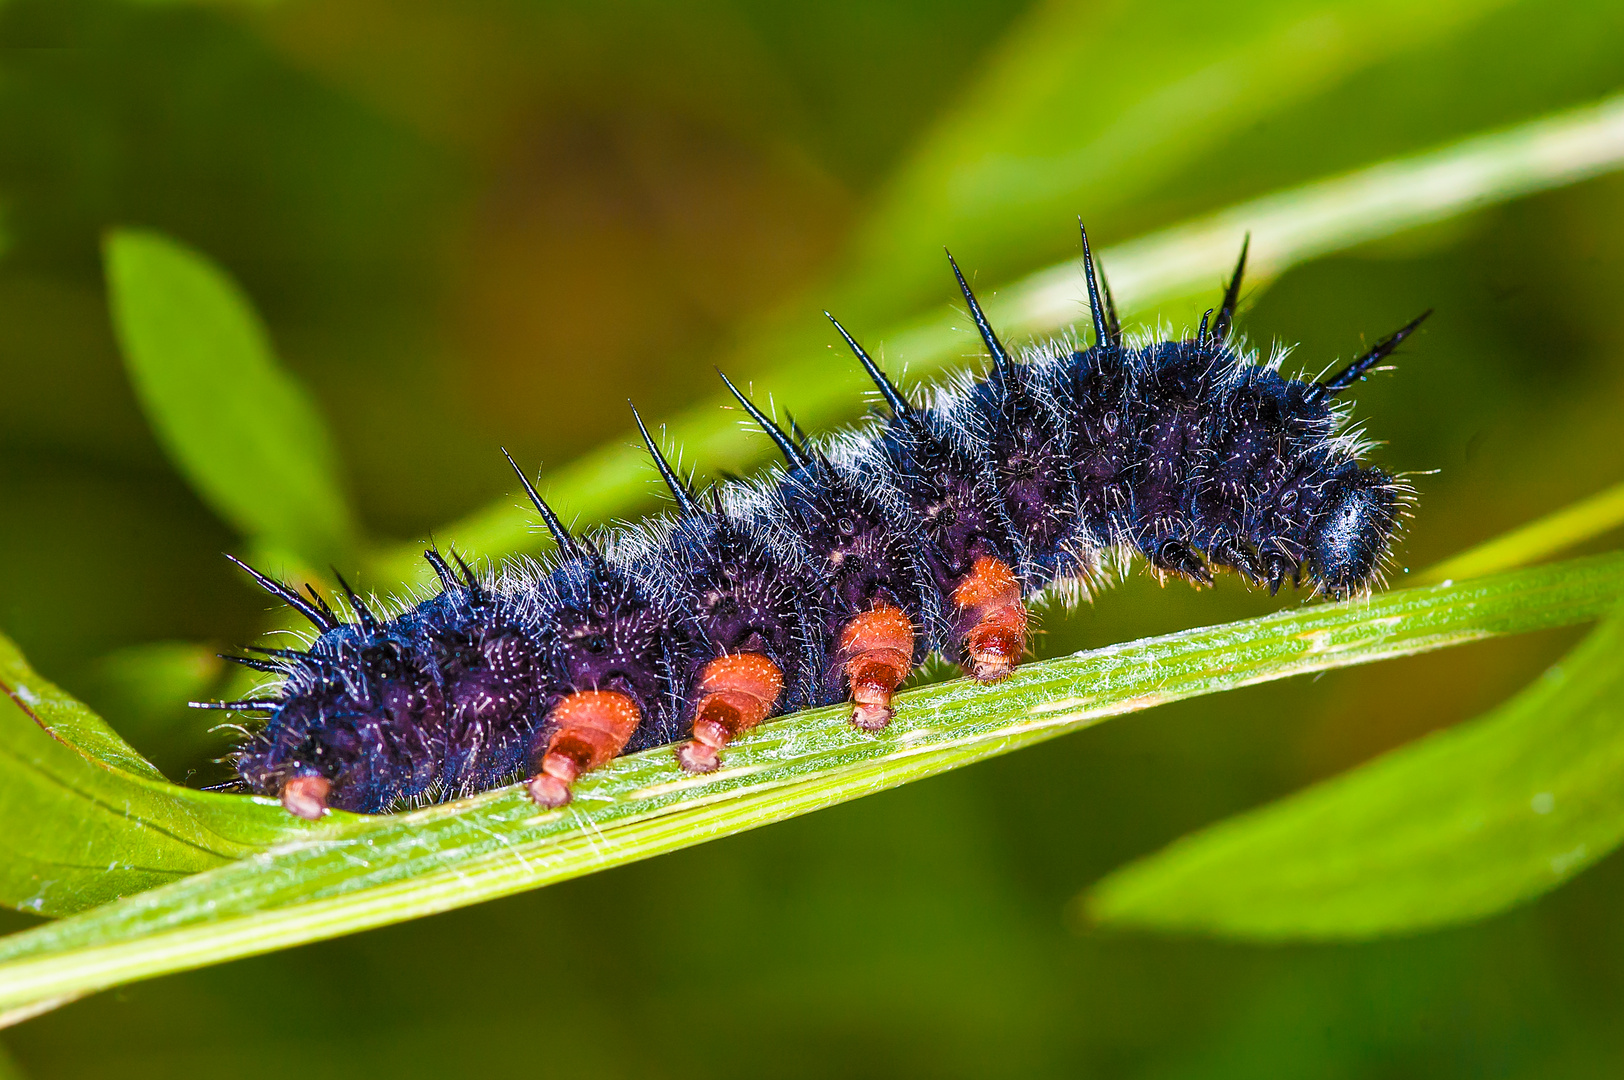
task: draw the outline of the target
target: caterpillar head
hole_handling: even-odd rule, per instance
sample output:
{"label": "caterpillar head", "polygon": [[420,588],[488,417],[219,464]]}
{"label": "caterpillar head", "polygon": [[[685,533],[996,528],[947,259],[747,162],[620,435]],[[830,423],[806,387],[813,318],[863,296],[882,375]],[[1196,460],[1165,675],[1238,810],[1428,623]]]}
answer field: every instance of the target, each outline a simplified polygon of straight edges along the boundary
{"label": "caterpillar head", "polygon": [[1345,597],[1368,588],[1380,571],[1398,526],[1398,517],[1405,489],[1392,475],[1376,468],[1352,469],[1338,479],[1310,536],[1306,557],[1326,593],[1334,597]]}
{"label": "caterpillar head", "polygon": [[[280,796],[291,811],[309,817],[319,816],[322,805],[375,813],[388,807],[402,790],[410,790],[437,754],[428,744],[444,708],[440,683],[435,680],[409,637],[392,629],[344,625],[324,634],[307,653],[286,655],[279,700],[267,725],[240,751],[236,767],[249,788],[263,795]],[[321,780],[320,805],[307,813],[295,808],[291,794],[295,781]],[[396,734],[387,739],[381,733],[386,729]]]}

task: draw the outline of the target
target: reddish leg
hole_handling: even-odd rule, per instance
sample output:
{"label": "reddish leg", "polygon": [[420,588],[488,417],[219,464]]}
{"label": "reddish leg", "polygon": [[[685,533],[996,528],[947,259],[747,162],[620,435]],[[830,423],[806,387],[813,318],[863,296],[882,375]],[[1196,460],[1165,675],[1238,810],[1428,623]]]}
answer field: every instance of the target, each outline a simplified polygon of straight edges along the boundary
{"label": "reddish leg", "polygon": [[327,799],[332,786],[330,781],[320,776],[303,775],[290,778],[282,785],[280,793],[281,803],[288,812],[303,819],[312,821],[320,819],[327,810]]}
{"label": "reddish leg", "polygon": [[1028,616],[1022,600],[1019,582],[1010,567],[998,559],[981,557],[976,559],[972,570],[955,589],[953,600],[960,610],[957,623],[962,635],[966,671],[979,682],[994,682],[1007,677],[1026,650]]}
{"label": "reddish leg", "polygon": [[914,629],[906,614],[894,606],[882,605],[850,619],[842,633],[841,646],[844,673],[849,681],[853,703],[852,723],[863,730],[876,731],[883,729],[892,718],[891,698],[896,688],[912,670]]}
{"label": "reddish leg", "polygon": [[606,763],[621,752],[639,724],[640,712],[636,702],[624,694],[611,691],[584,691],[571,694],[556,704],[546,718],[551,734],[537,772],[527,783],[530,798],[542,807],[555,808],[567,804],[571,797],[569,786],[581,773]]}
{"label": "reddish leg", "polygon": [[779,668],[765,656],[757,653],[718,656],[708,663],[701,673],[696,690],[697,702],[692,739],[677,749],[678,763],[689,773],[705,773],[717,769],[719,749],[761,722],[773,709],[783,689],[783,675]]}

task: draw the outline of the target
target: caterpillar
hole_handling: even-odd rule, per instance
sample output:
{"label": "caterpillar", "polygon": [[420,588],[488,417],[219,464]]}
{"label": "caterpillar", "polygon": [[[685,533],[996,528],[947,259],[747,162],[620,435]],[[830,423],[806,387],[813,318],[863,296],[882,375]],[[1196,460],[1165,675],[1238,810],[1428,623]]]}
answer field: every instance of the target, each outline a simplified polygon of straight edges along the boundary
{"label": "caterpillar", "polygon": [[781,453],[784,462],[761,476],[698,489],[669,464],[633,406],[643,441],[675,504],[669,514],[599,536],[573,536],[509,455],[508,459],[556,545],[550,553],[477,574],[457,552],[424,551],[441,585],[437,595],[378,614],[334,571],[351,616],[346,619],[311,586],[303,593],[233,558],[241,568],[317,628],[307,649],[252,647],[230,659],[271,676],[268,696],[192,705],[265,715],[234,755],[238,789],[278,798],[289,813],[314,820],[331,808],[374,813],[462,796],[521,779],[540,807],[566,805],[577,777],[624,753],[670,743],[683,770],[715,770],[726,746],[773,714],[848,700],[852,724],[872,732],[888,725],[898,685],[934,651],[986,684],[1005,678],[1026,652],[1031,629],[1027,602],[1046,589],[1090,590],[1136,555],[1157,575],[1206,586],[1223,569],[1276,593],[1286,581],[1340,599],[1377,586],[1412,490],[1399,475],[1361,463],[1370,448],[1337,399],[1417,329],[1430,310],[1323,380],[1288,379],[1247,351],[1233,328],[1248,252],[1245,244],[1215,314],[1209,309],[1192,338],[1129,342],[1082,231],[1082,253],[1094,344],[1038,343],[1017,357],[1000,341],[950,252],[947,259],[990,360],[983,374],[961,376],[919,403],[899,389],[839,321],[830,321],[876,387],[883,407],[865,425],[818,441],[774,421],[723,374],[725,386]]}

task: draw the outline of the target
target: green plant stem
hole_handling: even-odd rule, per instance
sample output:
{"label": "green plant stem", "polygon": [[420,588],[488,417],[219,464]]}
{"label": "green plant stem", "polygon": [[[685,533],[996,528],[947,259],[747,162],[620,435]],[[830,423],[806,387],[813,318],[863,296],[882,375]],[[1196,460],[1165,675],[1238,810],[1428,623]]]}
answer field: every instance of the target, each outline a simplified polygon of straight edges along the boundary
{"label": "green plant stem", "polygon": [[502,896],[741,832],[968,764],[1155,705],[1277,679],[1596,618],[1624,598],[1624,554],[1611,554],[1451,585],[1412,589],[1118,645],[1023,667],[994,688],[957,680],[903,695],[894,725],[878,738],[851,729],[841,708],[814,710],[765,725],[729,750],[724,769],[708,776],[685,776],[667,748],[623,758],[583,779],[569,808],[539,813],[516,786],[407,814],[370,819],[337,814],[331,839],[296,842],[0,941],[0,1010],[367,929]]}

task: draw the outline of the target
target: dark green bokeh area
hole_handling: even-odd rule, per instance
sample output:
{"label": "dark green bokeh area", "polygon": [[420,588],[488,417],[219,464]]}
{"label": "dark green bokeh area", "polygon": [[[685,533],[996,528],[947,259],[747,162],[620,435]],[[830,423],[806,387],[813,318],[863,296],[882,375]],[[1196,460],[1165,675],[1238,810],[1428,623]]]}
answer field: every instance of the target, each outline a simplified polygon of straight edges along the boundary
{"label": "dark green bokeh area", "polygon": [[[377,542],[415,539],[512,491],[497,445],[555,466],[627,432],[626,394],[653,418],[713,396],[711,367],[790,307],[812,313],[874,266],[864,232],[904,191],[896,179],[989,71],[1009,73],[1045,17],[1014,0],[811,5],[715,0],[680,5],[346,0],[236,6],[9,0],[0,18],[0,623],[45,675],[83,697],[176,780],[213,781],[229,739],[175,704],[221,680],[213,652],[261,632],[266,607],[218,555],[244,544],[188,489],[145,424],[115,347],[99,259],[109,227],[161,229],[227,267],[262,311],[280,355],[330,421],[360,526]],[[1100,932],[1068,921],[1068,902],[1092,880],[1203,825],[1276,798],[1504,700],[1577,639],[1563,630],[1186,702],[785,824],[468,910],[110,991],[0,1033],[21,1076],[676,1076],[1569,1077],[1624,1073],[1624,863],[1615,855],[1536,903],[1476,926],[1366,945],[1262,947]],[[1314,372],[1432,306],[1438,313],[1396,366],[1356,391],[1381,461],[1415,472],[1421,498],[1400,562],[1418,569],[1624,478],[1624,177],[1611,174],[1300,266],[1255,295],[1241,323],[1255,343],[1301,343],[1289,362]],[[1624,16],[1604,4],[1494,4],[1229,126],[1193,155],[1082,211],[1103,246],[1271,191],[1603,97],[1624,87]],[[1288,603],[1226,583],[1202,593],[1137,576],[1078,611],[1044,610],[1046,655],[1255,614]],[[939,235],[993,287],[1069,255],[1072,223],[1058,215],[1051,238],[979,254]],[[905,318],[911,280],[862,318]],[[793,409],[795,387],[759,383]]]}

